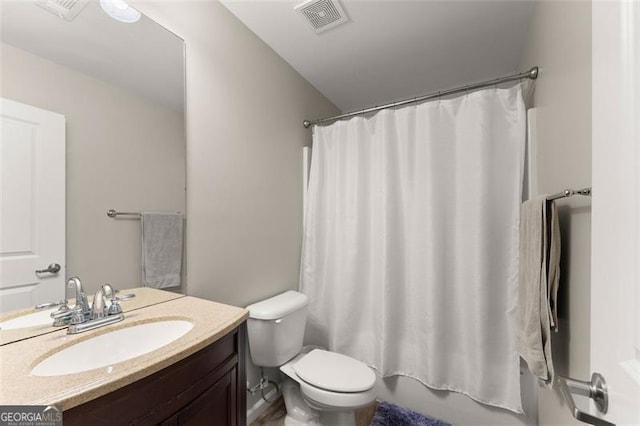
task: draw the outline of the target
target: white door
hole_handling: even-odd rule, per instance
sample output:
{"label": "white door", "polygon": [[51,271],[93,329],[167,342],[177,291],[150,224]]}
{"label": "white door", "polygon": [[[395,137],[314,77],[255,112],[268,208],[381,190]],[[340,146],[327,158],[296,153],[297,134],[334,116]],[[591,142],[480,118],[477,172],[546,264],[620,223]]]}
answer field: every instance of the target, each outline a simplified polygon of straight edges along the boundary
{"label": "white door", "polygon": [[[640,1],[594,1],[593,6],[593,162],[591,326],[591,370],[602,374],[608,385],[609,407],[604,419],[617,424],[640,424],[640,141]],[[592,414],[597,412],[592,405]]]}
{"label": "white door", "polygon": [[[64,281],[65,249],[65,116],[5,99],[0,99],[0,301],[0,312],[29,307],[36,304],[64,299],[65,295]],[[56,272],[37,272],[55,264],[60,265],[60,270]]]}

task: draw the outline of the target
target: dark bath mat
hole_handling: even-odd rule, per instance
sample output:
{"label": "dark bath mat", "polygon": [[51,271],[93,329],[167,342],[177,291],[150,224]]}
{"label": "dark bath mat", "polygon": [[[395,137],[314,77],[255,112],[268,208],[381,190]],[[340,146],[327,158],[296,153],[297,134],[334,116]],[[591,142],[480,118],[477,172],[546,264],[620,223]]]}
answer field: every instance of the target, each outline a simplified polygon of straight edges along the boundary
{"label": "dark bath mat", "polygon": [[398,406],[388,402],[382,401],[378,404],[376,412],[371,422],[371,426],[451,426],[451,425],[441,420],[432,418],[403,407]]}

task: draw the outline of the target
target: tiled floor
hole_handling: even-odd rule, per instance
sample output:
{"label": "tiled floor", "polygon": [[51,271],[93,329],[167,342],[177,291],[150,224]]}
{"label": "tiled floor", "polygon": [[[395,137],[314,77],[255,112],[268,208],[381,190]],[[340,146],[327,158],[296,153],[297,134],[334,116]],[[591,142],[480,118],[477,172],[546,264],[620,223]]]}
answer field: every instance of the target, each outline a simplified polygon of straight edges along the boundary
{"label": "tiled floor", "polygon": [[[286,413],[284,402],[282,398],[279,398],[274,404],[257,418],[250,426],[283,426]],[[356,426],[369,426],[377,408],[377,402],[375,402],[370,405],[357,410],[355,415],[356,419]]]}

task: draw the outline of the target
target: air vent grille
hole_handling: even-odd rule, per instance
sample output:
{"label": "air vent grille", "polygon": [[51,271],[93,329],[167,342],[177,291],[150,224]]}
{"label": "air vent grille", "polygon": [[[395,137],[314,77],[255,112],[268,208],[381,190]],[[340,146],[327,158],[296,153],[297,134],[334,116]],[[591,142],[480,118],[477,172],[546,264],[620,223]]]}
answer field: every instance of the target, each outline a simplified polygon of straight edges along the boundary
{"label": "air vent grille", "polygon": [[48,11],[68,21],[73,21],[76,16],[86,7],[90,0],[37,0],[36,4]]}
{"label": "air vent grille", "polygon": [[320,33],[348,21],[347,16],[337,0],[308,0],[294,8],[303,15],[318,34]]}

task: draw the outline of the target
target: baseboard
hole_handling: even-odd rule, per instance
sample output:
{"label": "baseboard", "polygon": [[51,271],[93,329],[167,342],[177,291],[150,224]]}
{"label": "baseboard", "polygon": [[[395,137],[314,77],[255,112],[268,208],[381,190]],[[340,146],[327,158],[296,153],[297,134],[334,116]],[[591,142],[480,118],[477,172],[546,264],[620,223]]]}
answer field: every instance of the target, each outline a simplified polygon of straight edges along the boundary
{"label": "baseboard", "polygon": [[[247,425],[250,425],[254,421],[265,411],[274,403],[268,403],[262,398],[252,405],[254,406],[249,407],[247,411]],[[265,395],[268,400],[276,397],[277,393],[276,388],[272,389]]]}

